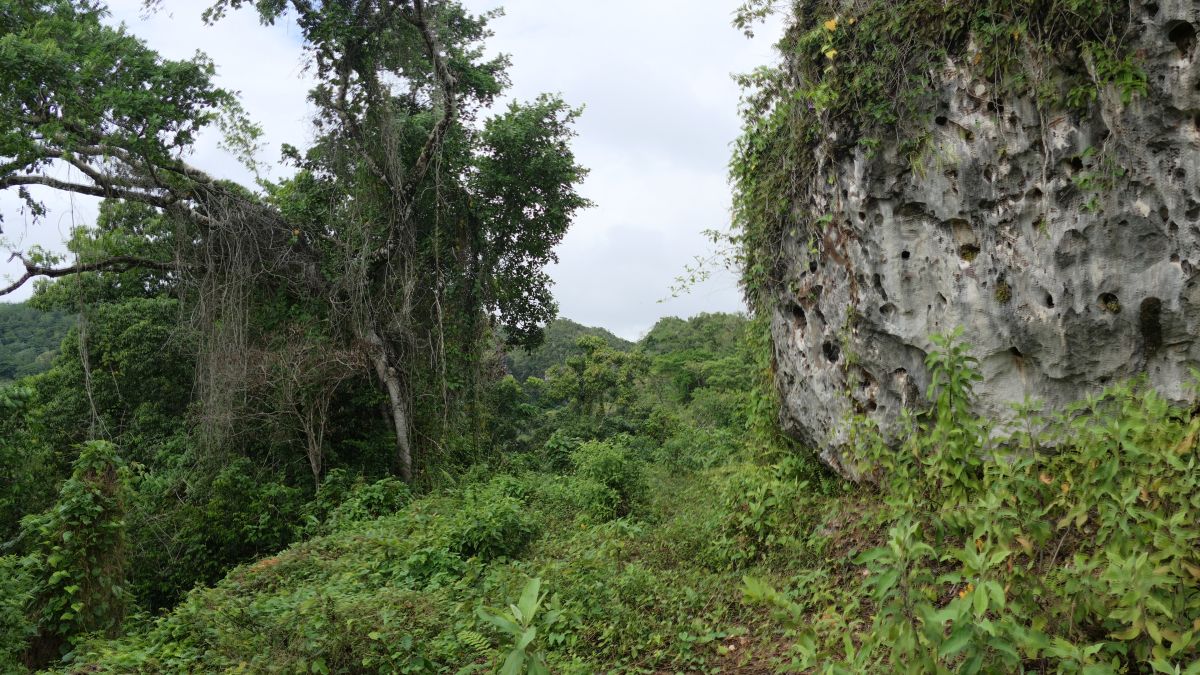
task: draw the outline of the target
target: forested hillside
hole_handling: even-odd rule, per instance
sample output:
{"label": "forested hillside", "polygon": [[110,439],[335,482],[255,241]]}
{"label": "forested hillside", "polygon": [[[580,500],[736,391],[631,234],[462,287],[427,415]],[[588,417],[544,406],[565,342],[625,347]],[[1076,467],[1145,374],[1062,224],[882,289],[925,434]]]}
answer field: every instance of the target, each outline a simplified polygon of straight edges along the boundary
{"label": "forested hillside", "polygon": [[24,304],[12,304],[0,303],[0,384],[41,372],[49,368],[62,340],[73,323],[69,314],[61,312],[43,312]]}
{"label": "forested hillside", "polygon": [[[1063,3],[746,1],[733,16],[743,32],[784,11],[780,61],[741,78],[744,131],[732,158],[733,231],[715,236],[740,278],[750,311],[661,318],[637,343],[559,317],[550,274],[565,236],[589,202],[574,144],[581,108],[552,95],[510,100],[510,62],[490,43],[499,13],[476,14],[459,0],[212,0],[203,17],[213,31],[279,26],[302,55],[313,126],[284,149],[285,177],[254,171],[264,120],[254,122],[208,58],[165,59],[90,0],[0,0],[0,191],[33,226],[43,226],[58,202],[92,199],[97,219],[71,232],[66,255],[37,247],[9,253],[22,268],[0,296],[38,279],[29,305],[0,305],[0,340],[13,382],[0,370],[0,672],[95,673],[896,673],[1044,673],[1200,675],[1200,419],[1191,328],[1193,262],[1140,233],[1160,226],[1183,251],[1191,206],[1103,197],[1125,174],[1089,153],[1031,167],[1029,152],[1060,152],[1107,122],[1114,137],[1146,110],[1147,64],[1168,60],[1178,82],[1196,72],[1196,3],[1075,0]],[[990,269],[1023,248],[1080,271],[1071,282],[1098,289],[1123,273],[1178,294],[1122,306],[1114,291],[1081,299],[1039,286],[998,284],[1051,269]],[[1155,167],[1182,195],[1194,182],[1195,105],[1157,110],[1179,128],[1146,148],[1181,164]],[[252,168],[244,185],[191,165],[208,133]],[[997,217],[995,234],[964,218],[930,216],[958,206],[966,175],[974,197],[965,207]],[[1013,375],[1062,369],[1050,401],[1032,399]],[[1071,356],[1072,369],[1015,339],[1095,347]],[[1060,231],[1107,210],[1119,233]],[[1095,262],[1115,253],[1141,256],[1136,271]],[[952,318],[987,316],[995,332],[965,331]],[[1026,217],[1051,198],[1058,205],[1039,222]],[[1096,384],[1075,398],[1064,393],[1082,377]],[[1119,351],[1135,370],[1103,370]],[[1055,173],[1071,174],[1034,190],[1022,186]],[[1014,339],[980,357],[975,343]],[[974,126],[950,123],[967,108]]]}
{"label": "forested hillside", "polygon": [[578,344],[578,338],[589,335],[601,338],[610,346],[617,350],[626,351],[632,348],[633,344],[614,335],[604,328],[584,326],[565,318],[558,318],[546,325],[542,344],[531,350],[510,350],[505,357],[505,364],[509,372],[519,381],[524,381],[530,377],[544,377],[550,366],[564,363],[568,357],[582,354],[582,348]]}

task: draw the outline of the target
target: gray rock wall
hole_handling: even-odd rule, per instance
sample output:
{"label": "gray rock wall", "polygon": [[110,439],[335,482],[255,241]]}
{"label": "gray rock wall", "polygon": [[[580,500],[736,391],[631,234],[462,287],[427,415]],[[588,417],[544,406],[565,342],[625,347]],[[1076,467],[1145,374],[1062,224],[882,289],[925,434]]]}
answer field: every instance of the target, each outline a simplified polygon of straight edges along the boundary
{"label": "gray rock wall", "polygon": [[1200,4],[1191,0],[1164,0],[1143,6],[1134,20],[1136,47],[1149,75],[1149,92],[1125,105],[1116,89],[1105,90],[1087,115],[1039,108],[1032,99],[995,100],[987,84],[953,62],[947,63],[934,96],[940,105],[914,161],[900,155],[903,139],[886,140],[870,157],[861,148],[838,156],[831,137],[818,152],[820,182],[797,213],[834,215],[819,241],[798,233],[785,243],[785,288],[779,289],[771,323],[785,430],[819,450],[824,461],[845,474],[846,419],[857,410],[875,419],[887,437],[895,436],[899,410],[923,403],[928,380],[923,358],[932,347],[928,335],[961,326],[986,379],[977,387],[979,412],[1000,420],[1011,415],[1011,405],[1033,397],[1055,408],[1144,371],[1154,387],[1176,402],[1190,398],[1190,369],[1200,365],[1200,57],[1196,42]]}

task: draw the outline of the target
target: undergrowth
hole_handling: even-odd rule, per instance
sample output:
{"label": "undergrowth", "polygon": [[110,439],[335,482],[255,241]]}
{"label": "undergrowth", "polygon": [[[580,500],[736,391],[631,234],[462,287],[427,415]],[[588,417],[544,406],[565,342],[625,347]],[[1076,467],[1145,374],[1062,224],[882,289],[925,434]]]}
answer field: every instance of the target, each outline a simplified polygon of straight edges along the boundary
{"label": "undergrowth", "polygon": [[1137,381],[1115,387],[1061,411],[1045,413],[1034,403],[1021,406],[1013,422],[998,429],[971,414],[972,385],[980,378],[963,345],[945,337],[930,358],[932,408],[895,452],[878,443],[860,444],[862,468],[878,481],[878,498],[885,504],[875,546],[831,565],[859,583],[811,572],[781,592],[756,577],[746,579],[746,596],[776,609],[795,643],[788,670],[836,673],[879,672],[975,672],[1198,673],[1200,669],[1200,478],[1196,446],[1200,417],[1171,405]]}
{"label": "undergrowth", "polygon": [[[646,427],[652,435],[548,433],[546,443],[497,464],[482,464],[445,488],[417,497],[388,479],[370,485],[333,475],[324,501],[314,505],[309,540],[237,569],[212,588],[196,588],[176,609],[160,617],[133,616],[124,638],[80,637],[62,663],[62,672],[564,672],[1047,672],[1200,673],[1200,474],[1196,458],[1200,419],[1133,381],[1058,412],[1025,403],[1012,423],[997,427],[970,413],[977,366],[955,334],[939,339],[927,365],[933,378],[927,411],[909,418],[909,432],[899,447],[889,448],[865,419],[853,428],[858,472],[874,482],[853,486],[836,481],[807,455],[765,446],[762,436],[746,432],[732,449],[724,432],[699,425],[685,407]],[[20,637],[33,631],[7,600],[0,608],[0,631]],[[34,569],[11,556],[0,561],[17,581]],[[743,399],[747,415],[759,403]]]}

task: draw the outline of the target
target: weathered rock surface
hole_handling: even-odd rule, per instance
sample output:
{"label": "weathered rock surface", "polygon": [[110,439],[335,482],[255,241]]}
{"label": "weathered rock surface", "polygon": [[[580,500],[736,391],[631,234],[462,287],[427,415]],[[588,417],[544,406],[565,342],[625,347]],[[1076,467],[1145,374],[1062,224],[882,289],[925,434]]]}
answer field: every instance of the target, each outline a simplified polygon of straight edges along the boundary
{"label": "weathered rock surface", "polygon": [[818,449],[826,463],[847,474],[845,421],[855,412],[865,413],[893,438],[901,408],[923,404],[928,378],[923,359],[932,346],[929,336],[961,325],[986,378],[977,388],[979,412],[1000,420],[1011,415],[1011,405],[1030,397],[1055,408],[1142,372],[1159,391],[1177,402],[1190,398],[1191,369],[1200,365],[1200,57],[1196,42],[1200,4],[1190,0],[1163,0],[1145,5],[1134,21],[1136,47],[1149,77],[1149,92],[1124,105],[1116,89],[1104,90],[1088,115],[1041,109],[1030,99],[995,100],[987,84],[956,64],[948,62],[934,96],[940,105],[920,157],[911,163],[900,155],[901,139],[883,142],[869,158],[861,149],[837,156],[832,138],[818,154],[820,183],[796,210],[834,215],[819,242],[797,234],[785,244],[786,283],[777,295],[772,321],[784,426],[792,435]]}

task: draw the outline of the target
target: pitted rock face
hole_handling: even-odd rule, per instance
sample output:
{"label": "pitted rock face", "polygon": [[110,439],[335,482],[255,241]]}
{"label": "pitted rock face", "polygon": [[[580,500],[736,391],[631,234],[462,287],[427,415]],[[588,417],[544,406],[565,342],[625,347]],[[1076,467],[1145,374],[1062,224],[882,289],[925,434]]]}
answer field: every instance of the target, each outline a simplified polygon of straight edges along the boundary
{"label": "pitted rock face", "polygon": [[771,320],[784,427],[844,475],[854,473],[844,454],[847,420],[857,412],[876,420],[887,439],[896,437],[900,410],[923,405],[929,379],[924,363],[932,335],[961,326],[985,378],[976,388],[979,412],[999,421],[1012,416],[1012,404],[1039,398],[1051,409],[1097,392],[1108,385],[1143,373],[1158,391],[1179,403],[1191,398],[1192,368],[1200,366],[1200,52],[1196,44],[1200,5],[1189,0],[1165,0],[1141,7],[1135,48],[1149,77],[1149,92],[1123,105],[1119,92],[1108,87],[1087,114],[1040,108],[1032,98],[998,100],[987,84],[959,64],[947,63],[935,96],[939,107],[915,156],[900,157],[903,138],[884,142],[869,156],[862,148],[838,155],[832,137],[818,151],[819,179],[796,214],[833,214],[818,242],[797,234],[785,243],[786,271]]}

